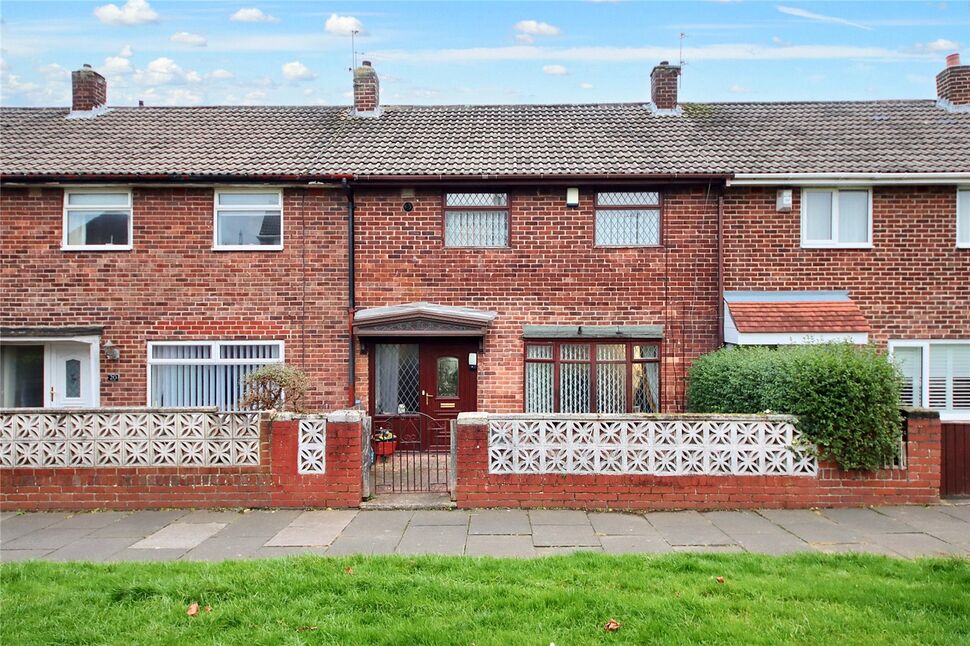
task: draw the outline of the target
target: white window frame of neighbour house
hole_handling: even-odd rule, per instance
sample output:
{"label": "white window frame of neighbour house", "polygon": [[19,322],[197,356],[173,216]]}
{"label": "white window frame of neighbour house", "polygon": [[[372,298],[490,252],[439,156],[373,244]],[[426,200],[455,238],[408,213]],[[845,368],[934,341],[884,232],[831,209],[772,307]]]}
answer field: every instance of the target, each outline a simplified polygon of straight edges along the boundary
{"label": "white window frame of neighbour house", "polygon": [[[153,391],[153,368],[157,366],[176,365],[194,366],[237,365],[251,365],[260,366],[285,362],[285,342],[280,340],[190,340],[188,341],[167,341],[147,342],[147,378],[146,399],[148,407],[156,407],[152,397]],[[222,346],[275,346],[279,348],[277,357],[269,358],[222,358]],[[209,358],[154,358],[154,349],[160,347],[179,347],[182,346],[210,346]],[[226,407],[225,410],[239,410],[234,401],[232,407]],[[210,406],[216,404],[190,404],[190,406]],[[184,407],[180,404],[171,406],[167,405],[158,407]],[[243,387],[239,385],[240,396]]]}
{"label": "white window frame of neighbour house", "polygon": [[[284,224],[283,189],[255,187],[251,188],[234,187],[232,188],[216,188],[213,197],[213,243],[212,250],[217,251],[280,251],[284,249]],[[256,212],[267,211],[279,209],[280,225],[280,243],[275,245],[247,244],[240,245],[224,244],[219,243],[219,227],[220,211],[249,211]],[[267,205],[263,204],[251,205],[220,205],[220,195],[227,194],[242,194],[274,194],[278,197],[277,205]]]}
{"label": "white window frame of neighbour house", "polygon": [[[62,235],[62,251],[127,251],[133,249],[133,204],[132,189],[128,187],[119,188],[115,187],[86,187],[82,188],[65,188],[63,192]],[[119,211],[127,211],[127,225],[128,240],[127,244],[70,244],[68,240],[69,228],[69,211],[76,212],[95,212],[104,210]],[[128,203],[124,205],[108,204],[93,204],[71,205],[70,200],[71,195],[81,195],[104,194],[125,195]]]}
{"label": "white window frame of neighbour house", "polygon": [[[892,340],[887,344],[890,356],[894,356],[896,350],[904,348],[914,348],[920,350],[920,374],[921,380],[918,401],[914,402],[917,407],[932,408],[940,413],[941,420],[948,421],[970,421],[970,408],[933,408],[930,401],[930,362],[933,348],[957,345],[970,346],[970,339],[962,340]],[[952,389],[952,382],[953,376],[951,372],[946,378],[948,382],[947,389]]]}
{"label": "white window frame of neighbour house", "polygon": [[957,190],[957,202],[956,206],[957,216],[957,233],[956,246],[959,248],[965,248],[970,249],[970,186],[966,187],[959,187]]}
{"label": "white window frame of neighbour house", "polygon": [[[801,244],[802,248],[857,249],[868,249],[873,247],[873,196],[871,187],[814,187],[801,189],[800,202],[800,216]],[[843,192],[865,192],[867,196],[867,240],[863,242],[843,242],[839,240],[839,202],[838,195]],[[807,196],[818,193],[831,193],[831,239],[808,239],[808,225]]]}
{"label": "white window frame of neighbour house", "polygon": [[[509,248],[511,244],[511,201],[509,193],[500,191],[457,191],[444,193],[442,199],[442,241],[446,248],[467,248],[496,249]],[[476,235],[485,235],[487,227],[474,222],[474,216],[497,216],[504,215],[504,240],[491,243],[481,238],[475,238]],[[455,217],[463,217],[465,226],[473,227],[471,232],[461,232],[458,240],[449,239],[450,220]],[[499,195],[504,203],[498,204],[494,202]],[[466,204],[452,203],[453,199],[457,201],[466,201]],[[487,203],[490,195],[492,204]],[[478,201],[473,200],[477,197],[483,198]]]}

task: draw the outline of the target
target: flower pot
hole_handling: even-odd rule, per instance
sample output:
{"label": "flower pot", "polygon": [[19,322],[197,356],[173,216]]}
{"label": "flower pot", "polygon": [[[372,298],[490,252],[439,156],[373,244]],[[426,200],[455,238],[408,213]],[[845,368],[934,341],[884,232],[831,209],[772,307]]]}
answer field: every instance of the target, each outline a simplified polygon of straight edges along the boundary
{"label": "flower pot", "polygon": [[393,440],[373,442],[375,456],[390,456],[395,452],[397,444],[397,439]]}

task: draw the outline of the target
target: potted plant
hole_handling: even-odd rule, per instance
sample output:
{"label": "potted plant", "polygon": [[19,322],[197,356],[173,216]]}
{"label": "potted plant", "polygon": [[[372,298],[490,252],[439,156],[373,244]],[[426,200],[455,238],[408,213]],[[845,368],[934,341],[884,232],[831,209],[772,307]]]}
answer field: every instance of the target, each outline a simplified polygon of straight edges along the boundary
{"label": "potted plant", "polygon": [[384,461],[395,452],[398,438],[390,429],[381,428],[373,432],[372,441],[375,456],[380,456]]}

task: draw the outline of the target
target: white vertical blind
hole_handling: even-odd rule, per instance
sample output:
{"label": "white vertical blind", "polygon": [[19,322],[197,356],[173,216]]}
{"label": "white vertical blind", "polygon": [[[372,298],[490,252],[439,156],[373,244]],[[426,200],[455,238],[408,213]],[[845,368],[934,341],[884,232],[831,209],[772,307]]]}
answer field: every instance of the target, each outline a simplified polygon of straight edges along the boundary
{"label": "white vertical blind", "polygon": [[931,408],[947,411],[955,411],[970,410],[970,343],[966,344],[930,344],[928,384],[929,388],[929,404]]}

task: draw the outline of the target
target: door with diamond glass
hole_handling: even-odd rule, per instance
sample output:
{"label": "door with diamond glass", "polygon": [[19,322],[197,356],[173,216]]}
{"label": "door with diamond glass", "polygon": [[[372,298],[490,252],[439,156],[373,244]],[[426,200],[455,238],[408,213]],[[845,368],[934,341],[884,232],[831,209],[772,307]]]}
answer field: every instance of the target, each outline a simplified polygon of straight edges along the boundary
{"label": "door with diamond glass", "polygon": [[90,361],[90,348],[87,344],[68,342],[51,344],[49,353],[50,369],[50,381],[48,394],[50,406],[57,408],[93,407]]}
{"label": "door with diamond glass", "polygon": [[477,409],[477,375],[470,365],[469,356],[477,352],[477,342],[459,342],[455,343],[422,343],[420,351],[420,407],[428,431],[422,434],[426,442],[424,449],[446,449],[450,447],[450,422],[456,418],[460,412],[471,412]]}

